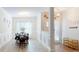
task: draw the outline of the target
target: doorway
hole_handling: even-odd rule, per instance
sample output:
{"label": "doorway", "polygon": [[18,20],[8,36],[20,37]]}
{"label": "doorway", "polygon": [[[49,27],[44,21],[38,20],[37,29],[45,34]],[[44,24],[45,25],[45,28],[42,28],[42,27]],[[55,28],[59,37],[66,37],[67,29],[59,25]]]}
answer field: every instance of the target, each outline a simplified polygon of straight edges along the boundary
{"label": "doorway", "polygon": [[55,34],[55,43],[58,44],[62,44],[62,20],[55,20],[54,22]]}
{"label": "doorway", "polygon": [[17,22],[16,25],[16,32],[19,33],[23,30],[20,29],[24,29],[25,34],[26,33],[29,33],[30,38],[32,35],[32,23],[30,22]]}

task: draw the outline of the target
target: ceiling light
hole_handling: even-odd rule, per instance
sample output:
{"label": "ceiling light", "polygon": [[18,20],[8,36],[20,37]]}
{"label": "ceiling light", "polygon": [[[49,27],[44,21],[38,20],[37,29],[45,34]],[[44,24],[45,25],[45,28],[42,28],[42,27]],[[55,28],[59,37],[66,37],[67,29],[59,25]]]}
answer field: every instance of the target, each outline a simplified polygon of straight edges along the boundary
{"label": "ceiling light", "polygon": [[27,17],[31,16],[30,12],[22,11],[23,12],[19,12],[18,15],[21,16],[27,16]]}

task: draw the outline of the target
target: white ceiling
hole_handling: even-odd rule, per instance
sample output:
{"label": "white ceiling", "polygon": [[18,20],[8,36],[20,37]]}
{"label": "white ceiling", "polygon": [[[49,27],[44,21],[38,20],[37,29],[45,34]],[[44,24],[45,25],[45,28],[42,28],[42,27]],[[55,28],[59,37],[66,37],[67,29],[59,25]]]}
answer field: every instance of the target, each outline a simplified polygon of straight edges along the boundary
{"label": "white ceiling", "polygon": [[34,17],[38,15],[38,13],[39,13],[44,9],[47,7],[43,8],[45,7],[2,7],[13,17],[18,17],[18,12],[24,11],[29,12],[32,14],[29,16]]}

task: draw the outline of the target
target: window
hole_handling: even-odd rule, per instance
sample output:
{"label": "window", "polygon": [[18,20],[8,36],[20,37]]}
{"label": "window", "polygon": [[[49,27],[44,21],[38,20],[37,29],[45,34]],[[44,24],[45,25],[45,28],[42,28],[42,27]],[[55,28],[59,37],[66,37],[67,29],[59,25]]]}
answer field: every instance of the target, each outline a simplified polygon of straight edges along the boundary
{"label": "window", "polygon": [[17,22],[16,27],[16,32],[20,33],[23,29],[25,33],[29,33],[30,36],[32,33],[32,23],[30,22]]}

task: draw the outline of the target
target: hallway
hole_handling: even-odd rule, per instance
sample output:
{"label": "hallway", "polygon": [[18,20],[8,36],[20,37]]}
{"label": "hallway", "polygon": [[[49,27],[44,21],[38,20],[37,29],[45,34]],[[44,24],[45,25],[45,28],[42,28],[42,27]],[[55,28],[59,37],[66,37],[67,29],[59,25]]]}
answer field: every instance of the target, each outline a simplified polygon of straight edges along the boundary
{"label": "hallway", "polygon": [[27,45],[26,45],[22,46],[24,45],[20,46],[15,43],[15,40],[11,41],[13,40],[10,41],[1,48],[0,47],[0,52],[48,52],[48,49],[43,46],[39,41],[35,40],[31,40],[33,39],[29,40],[29,44]]}

